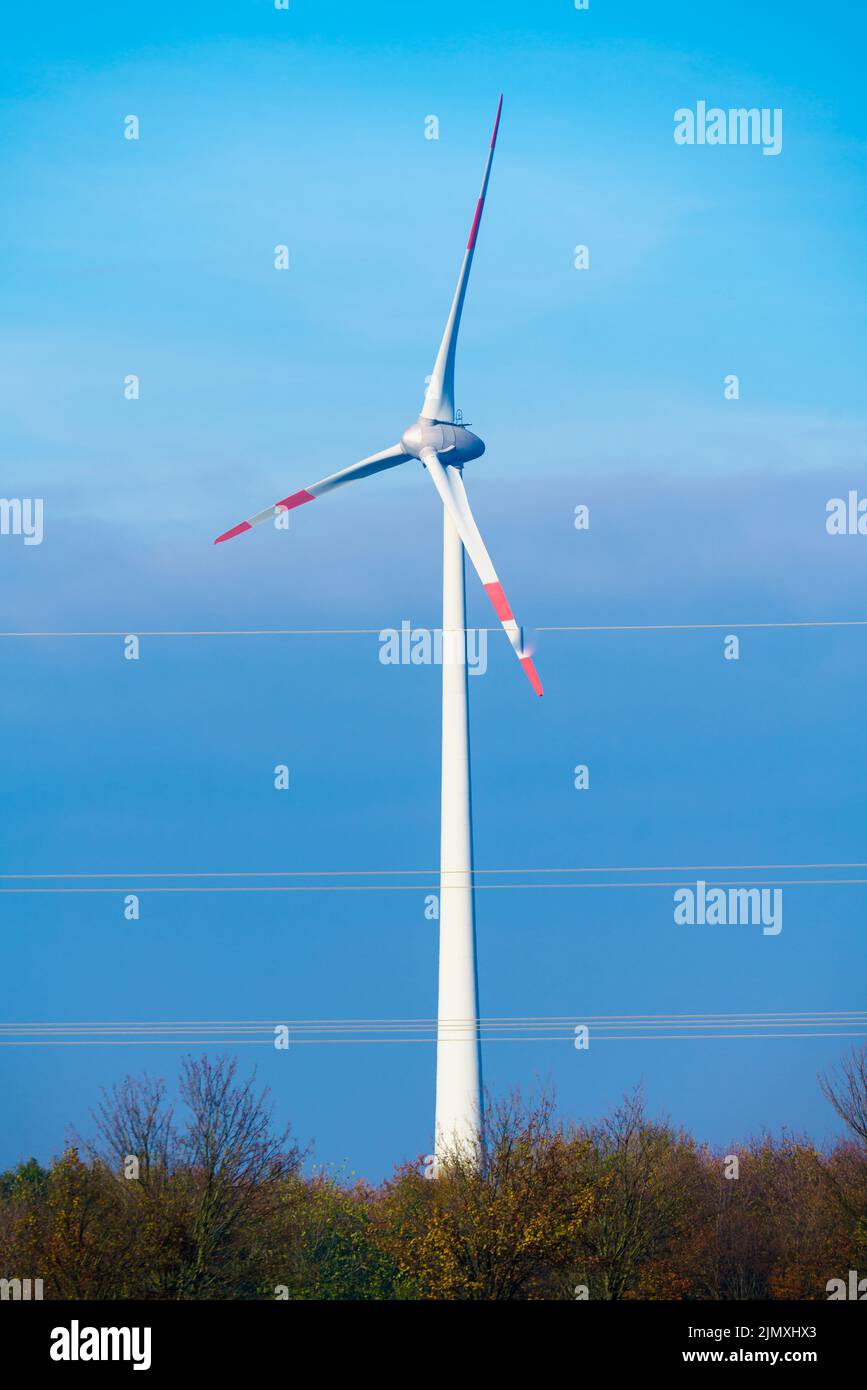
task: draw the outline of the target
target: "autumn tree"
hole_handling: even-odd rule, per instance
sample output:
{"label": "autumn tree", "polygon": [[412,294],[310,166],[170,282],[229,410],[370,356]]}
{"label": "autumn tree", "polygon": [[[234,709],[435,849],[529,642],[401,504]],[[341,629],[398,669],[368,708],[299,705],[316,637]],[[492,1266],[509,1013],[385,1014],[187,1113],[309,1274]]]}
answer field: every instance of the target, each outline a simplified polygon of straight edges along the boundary
{"label": "autumn tree", "polygon": [[867,1148],[867,1045],[859,1049],[853,1048],[851,1054],[843,1060],[837,1074],[820,1077],[820,1083],[823,1093],[860,1144]]}
{"label": "autumn tree", "polygon": [[593,1202],[589,1191],[577,1178],[570,1144],[556,1123],[550,1096],[526,1105],[517,1093],[488,1107],[483,1155],[456,1146],[439,1159],[435,1177],[427,1178],[415,1167],[406,1167],[386,1186],[376,1214],[380,1241],[422,1299],[520,1300],[544,1296],[553,1277],[567,1269],[574,1257],[575,1243]]}
{"label": "autumn tree", "polygon": [[25,1181],[14,1184],[3,1207],[3,1219],[0,1223],[0,1267],[14,1277],[42,1278],[47,1298],[102,1299],[125,1294],[123,1287],[118,1288],[134,1242],[133,1234],[115,1219],[102,1168],[86,1163],[75,1147],[69,1147],[47,1172],[41,1170],[37,1181]]}
{"label": "autumn tree", "polygon": [[[680,1297],[684,1291],[668,1256],[673,1240],[686,1229],[691,1218],[700,1171],[694,1143],[667,1123],[650,1121],[645,1114],[643,1091],[639,1087],[601,1121],[573,1130],[572,1145],[583,1184],[593,1193],[592,1207],[580,1233],[579,1256],[574,1271],[577,1283],[588,1286],[591,1298],[617,1300],[632,1296]],[[642,1281],[650,1281],[650,1286],[642,1290]]]}
{"label": "autumn tree", "polygon": [[377,1192],[364,1182],[341,1183],[336,1176],[320,1171],[307,1178],[297,1177],[282,1184],[279,1203],[262,1233],[261,1290],[264,1297],[282,1296],[293,1300],[360,1301],[403,1299],[414,1295],[415,1287],[377,1237],[374,1220]]}
{"label": "autumn tree", "polygon": [[[255,1073],[246,1081],[238,1081],[236,1060],[225,1057],[212,1061],[205,1056],[183,1062],[180,1084],[181,1119],[178,1125],[163,1082],[128,1078],[104,1097],[96,1118],[98,1141],[93,1157],[114,1171],[118,1200],[139,1229],[143,1268],[148,1269],[152,1295],[180,1298],[213,1298],[231,1287],[237,1296],[254,1296],[256,1287],[255,1254],[263,1227],[279,1204],[283,1183],[299,1174],[303,1155],[286,1130],[274,1133],[268,1091],[255,1092]],[[131,1177],[129,1159],[136,1160]]]}

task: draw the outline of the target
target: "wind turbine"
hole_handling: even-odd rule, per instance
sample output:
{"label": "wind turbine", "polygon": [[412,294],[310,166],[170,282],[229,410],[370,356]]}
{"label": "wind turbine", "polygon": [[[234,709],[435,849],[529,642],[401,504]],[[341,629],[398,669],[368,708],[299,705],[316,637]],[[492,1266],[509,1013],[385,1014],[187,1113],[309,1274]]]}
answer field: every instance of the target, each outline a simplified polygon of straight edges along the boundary
{"label": "wind turbine", "polygon": [[421,461],[441,498],[444,518],[443,577],[442,746],[439,986],[438,1002],[435,1149],[436,1161],[456,1151],[479,1151],[483,1124],[473,886],[464,555],[468,555],[537,696],[543,694],[540,681],[471,510],[462,479],[463,466],[484,454],[484,442],[455,419],[454,380],[457,337],[489,180],[502,107],[501,94],[482,183],[449,315],[419,416],[395,444],[286,497],[216,538],[215,545],[349,483],[415,459]]}

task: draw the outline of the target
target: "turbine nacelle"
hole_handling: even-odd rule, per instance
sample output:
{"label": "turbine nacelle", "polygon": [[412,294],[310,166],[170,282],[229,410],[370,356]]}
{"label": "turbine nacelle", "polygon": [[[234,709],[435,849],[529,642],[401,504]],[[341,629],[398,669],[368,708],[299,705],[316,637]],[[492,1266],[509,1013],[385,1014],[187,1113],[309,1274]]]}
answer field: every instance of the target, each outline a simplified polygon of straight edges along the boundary
{"label": "turbine nacelle", "polygon": [[420,458],[424,449],[432,449],[439,455],[445,456],[443,461],[448,464],[461,465],[482,455],[485,450],[484,442],[462,425],[433,421],[421,416],[402,434],[401,446],[409,456]]}

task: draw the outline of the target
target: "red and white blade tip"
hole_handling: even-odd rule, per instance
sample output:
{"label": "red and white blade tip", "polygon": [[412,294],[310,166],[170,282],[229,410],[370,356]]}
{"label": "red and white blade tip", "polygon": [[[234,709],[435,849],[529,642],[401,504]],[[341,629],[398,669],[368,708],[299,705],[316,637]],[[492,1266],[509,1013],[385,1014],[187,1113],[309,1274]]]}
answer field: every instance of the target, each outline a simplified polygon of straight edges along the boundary
{"label": "red and white blade tip", "polygon": [[249,521],[245,521],[232,528],[215,539],[214,544],[218,544],[232,538],[246,530],[252,529]]}
{"label": "red and white blade tip", "polygon": [[503,101],[503,94],[500,93],[497,111],[491,141],[491,148],[495,147]]}
{"label": "red and white blade tip", "polygon": [[488,158],[488,164],[482,191],[478,199],[466,247],[467,251],[474,251],[485,201],[485,196],[487,185],[488,174],[496,142],[502,107],[503,97],[501,93],[499,100],[490,146],[491,153]]}
{"label": "red and white blade tip", "polygon": [[497,580],[484,584],[485,590],[511,642],[522,667],[538,697],[543,695],[543,688],[531,656],[521,645],[521,634],[501,584]]}
{"label": "red and white blade tip", "polygon": [[256,524],[272,517],[283,511],[287,511],[316,499],[314,494],[303,488],[298,492],[275,503],[273,507],[251,520],[241,522],[215,539],[214,545],[228,540],[250,529]]}
{"label": "red and white blade tip", "polygon": [[529,655],[519,656],[520,662],[537,696],[543,696],[543,687],[531,657]]}

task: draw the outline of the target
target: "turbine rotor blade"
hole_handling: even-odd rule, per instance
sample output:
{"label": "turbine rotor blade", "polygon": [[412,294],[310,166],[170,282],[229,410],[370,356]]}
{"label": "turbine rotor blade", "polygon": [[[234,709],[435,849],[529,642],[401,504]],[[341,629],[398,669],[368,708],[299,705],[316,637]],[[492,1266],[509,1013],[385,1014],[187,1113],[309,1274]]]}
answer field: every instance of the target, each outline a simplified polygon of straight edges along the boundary
{"label": "turbine rotor blade", "polygon": [[497,136],[503,99],[501,93],[498,106],[480,194],[477,203],[453,300],[440,347],[423,403],[421,414],[426,419],[453,423],[455,410],[454,395],[454,377],[457,340],[464,300],[487,190]]}
{"label": "turbine rotor blade", "polygon": [[293,509],[343,485],[390,468],[409,460],[411,456],[405,452],[401,444],[395,444],[389,448],[366,458],[303,489],[283,499],[217,537],[214,544],[218,544],[273,518],[280,512]]}
{"label": "turbine rotor blade", "polygon": [[543,688],[531,657],[524,649],[522,629],[517,624],[471,510],[460,472],[452,465],[443,465],[433,448],[423,448],[420,455],[445,507],[453,521],[471,561],[479,576],[497,615],[536,694],[542,696]]}

